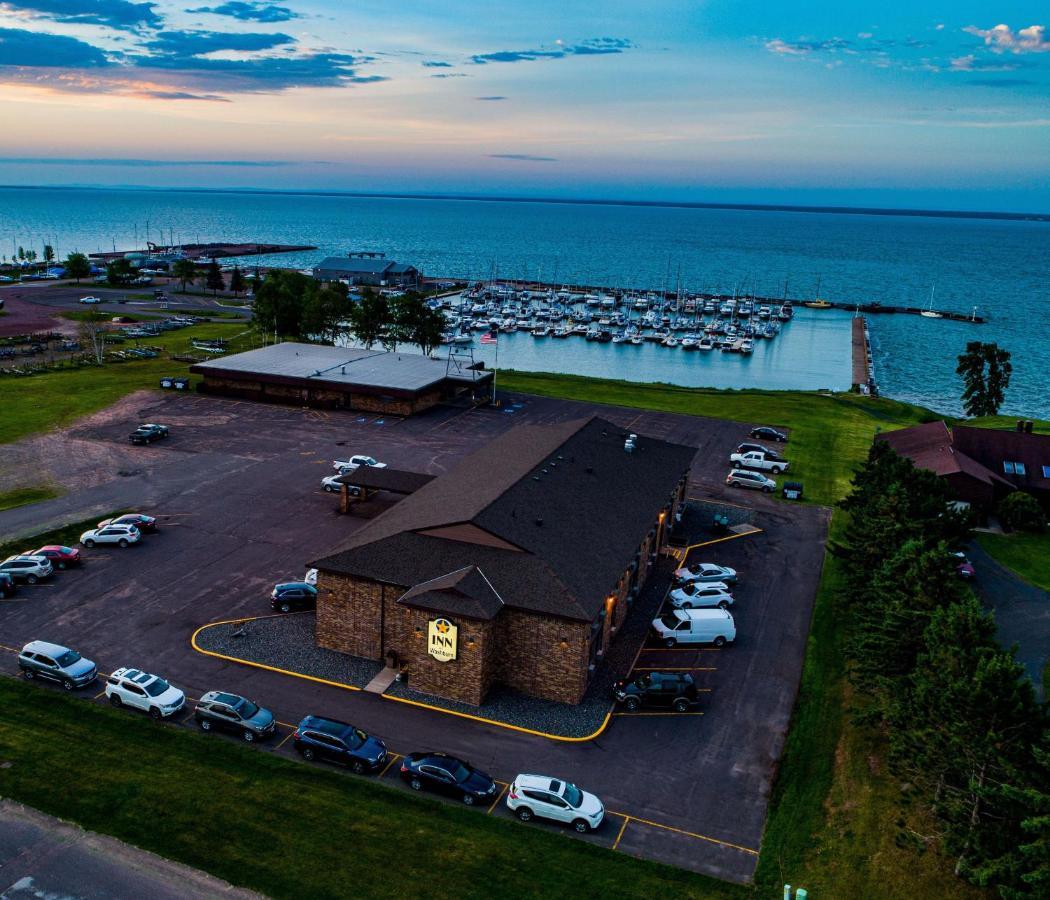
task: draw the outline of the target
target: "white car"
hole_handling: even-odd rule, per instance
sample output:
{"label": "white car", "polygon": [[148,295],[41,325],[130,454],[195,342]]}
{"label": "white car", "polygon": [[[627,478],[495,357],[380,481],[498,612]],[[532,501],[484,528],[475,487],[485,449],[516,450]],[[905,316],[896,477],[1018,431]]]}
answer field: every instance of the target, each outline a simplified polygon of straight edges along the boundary
{"label": "white car", "polygon": [[53,564],[46,556],[26,555],[15,555],[4,560],[0,565],[0,572],[9,575],[14,581],[35,584],[40,580],[49,578],[53,572]]}
{"label": "white car", "polygon": [[105,693],[113,707],[125,706],[146,712],[154,719],[168,718],[182,709],[185,703],[185,694],[158,676],[133,668],[121,667],[108,676]]}
{"label": "white car", "polygon": [[307,570],[303,580],[307,584],[314,586],[317,585],[318,571],[315,567]]}
{"label": "white car", "polygon": [[757,451],[750,451],[745,453],[734,453],[729,457],[734,468],[745,468],[762,470],[777,474],[788,470],[789,462],[779,458],[774,458],[768,454]]}
{"label": "white car", "polygon": [[597,828],[603,820],[605,810],[600,800],[594,795],[580,789],[569,782],[545,776],[519,774],[509,786],[506,803],[508,807],[521,821],[528,822],[534,817],[545,818],[569,824],[579,833],[586,833]]}
{"label": "white car", "polygon": [[123,548],[141,541],[141,533],[138,528],[133,525],[122,525],[112,524],[104,527],[90,530],[83,533],[80,538],[80,542],[87,548],[91,548],[98,544],[116,544]]}
{"label": "white car", "polygon": [[733,604],[734,599],[728,585],[722,582],[713,582],[709,583],[692,583],[684,585],[671,591],[669,597],[670,602],[675,608],[682,609],[711,608],[718,607],[723,609],[727,608]]}
{"label": "white car", "polygon": [[96,296],[87,296],[80,298],[78,302],[82,304],[89,304],[93,305],[103,303],[102,299]]}
{"label": "white car", "polygon": [[[335,475],[325,477],[322,480],[322,489],[328,492],[339,492],[344,485],[337,480],[345,474],[349,474],[352,469]],[[356,497],[360,492],[360,488],[353,486],[349,486],[349,494]]]}
{"label": "white car", "polygon": [[703,583],[714,582],[723,582],[727,584],[734,584],[737,579],[737,573],[734,569],[710,563],[698,563],[693,565],[680,568],[674,572],[674,579],[680,584],[699,582]]}
{"label": "white car", "polygon": [[386,464],[378,461],[372,457],[363,455],[355,455],[346,460],[333,460],[333,468],[342,474],[352,471],[361,466],[381,468],[385,468]]}

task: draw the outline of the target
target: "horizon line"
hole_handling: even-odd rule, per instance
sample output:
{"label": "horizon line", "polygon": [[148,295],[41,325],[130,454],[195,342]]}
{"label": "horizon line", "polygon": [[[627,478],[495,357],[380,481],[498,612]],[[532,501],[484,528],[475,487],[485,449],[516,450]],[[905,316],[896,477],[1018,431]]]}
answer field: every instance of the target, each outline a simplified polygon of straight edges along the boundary
{"label": "horizon line", "polygon": [[311,189],[229,188],[65,184],[45,185],[0,184],[2,190],[77,190],[176,193],[234,194],[292,196],[350,197],[364,199],[394,199],[450,201],[528,203],[694,209],[720,209],[744,211],[770,211],[857,215],[870,215],[1050,222],[1050,213],[1026,212],[934,209],[925,208],[860,206],[702,201],[641,200],[606,198],[536,197],[518,195],[412,192],[375,192],[329,189]]}

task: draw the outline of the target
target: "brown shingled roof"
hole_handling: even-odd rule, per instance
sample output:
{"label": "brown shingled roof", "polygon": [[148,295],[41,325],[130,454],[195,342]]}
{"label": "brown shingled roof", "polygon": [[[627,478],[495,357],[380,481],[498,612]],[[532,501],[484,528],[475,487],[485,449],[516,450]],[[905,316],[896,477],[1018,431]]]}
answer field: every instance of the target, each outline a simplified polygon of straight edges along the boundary
{"label": "brown shingled roof", "polygon": [[480,569],[475,564],[416,585],[399,598],[398,602],[410,606],[483,620],[492,619],[504,605],[502,599]]}

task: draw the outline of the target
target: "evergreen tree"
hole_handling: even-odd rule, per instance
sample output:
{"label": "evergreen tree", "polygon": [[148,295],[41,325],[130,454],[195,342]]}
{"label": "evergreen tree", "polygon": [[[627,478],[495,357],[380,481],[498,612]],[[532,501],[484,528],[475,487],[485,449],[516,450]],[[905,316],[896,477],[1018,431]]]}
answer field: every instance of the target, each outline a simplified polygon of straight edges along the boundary
{"label": "evergreen tree", "polygon": [[388,303],[385,297],[367,286],[362,292],[360,301],[352,306],[350,313],[350,329],[356,340],[367,348],[371,348],[376,342],[387,344],[391,339],[392,327],[392,319]]}
{"label": "evergreen tree", "polygon": [[240,267],[235,265],[230,278],[230,290],[238,297],[246,288],[246,281]]}
{"label": "evergreen tree", "polygon": [[299,272],[273,269],[269,271],[256,292],[254,306],[254,320],[264,334],[298,337],[302,334],[303,299],[310,284],[313,280]]}
{"label": "evergreen tree", "polygon": [[998,414],[1004,400],[1005,392],[1009,385],[1012,373],[1011,354],[1007,351],[1000,349],[996,343],[975,342],[967,342],[966,352],[958,357],[957,374],[963,377],[964,387],[962,399],[967,415],[971,417],[993,416]]}
{"label": "evergreen tree", "polygon": [[397,342],[415,344],[427,355],[439,345],[445,326],[444,316],[440,312],[430,308],[418,293],[410,291],[393,301],[391,313],[392,329]]}
{"label": "evergreen tree", "polygon": [[197,266],[189,259],[182,258],[175,261],[171,268],[171,274],[180,282],[180,291],[185,294],[187,284],[195,280],[197,276]]}
{"label": "evergreen tree", "polygon": [[77,252],[73,252],[68,255],[63,265],[67,277],[74,278],[78,284],[81,279],[89,276],[91,272],[90,262],[85,254]]}
{"label": "evergreen tree", "polygon": [[45,263],[49,265],[55,261],[55,252],[51,244],[45,244],[43,250],[43,259]]}
{"label": "evergreen tree", "polygon": [[205,281],[205,286],[212,291],[214,296],[220,290],[225,290],[225,280],[217,260],[213,259],[206,268]]}
{"label": "evergreen tree", "polygon": [[1016,803],[1020,816],[1020,838],[1015,848],[996,861],[998,865],[980,874],[988,876],[985,881],[1000,884],[1000,893],[1005,900],[1031,900],[1050,896],[1050,730],[1044,729],[1039,742],[1032,750],[1032,763],[1026,770],[1013,773],[1014,777],[997,788],[997,793],[1003,801]]}
{"label": "evergreen tree", "polygon": [[134,274],[130,261],[124,258],[119,258],[108,263],[106,267],[106,274],[108,283],[117,286],[121,286],[129,284],[133,278]]}
{"label": "evergreen tree", "polygon": [[321,284],[311,279],[307,279],[302,300],[302,312],[300,330],[301,337],[333,343],[347,331],[352,314],[352,307],[346,285],[341,283]]}

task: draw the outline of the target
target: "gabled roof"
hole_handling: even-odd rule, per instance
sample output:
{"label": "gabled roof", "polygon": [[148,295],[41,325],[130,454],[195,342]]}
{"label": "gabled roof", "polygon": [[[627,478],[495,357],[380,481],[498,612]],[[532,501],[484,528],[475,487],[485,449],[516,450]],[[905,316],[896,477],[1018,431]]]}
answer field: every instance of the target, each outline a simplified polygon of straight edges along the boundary
{"label": "gabled roof", "polygon": [[985,431],[985,429],[976,429],[957,426],[951,431],[943,420],[879,434],[876,439],[885,441],[900,455],[910,459],[917,467],[929,470],[940,476],[962,473],[984,483],[1012,487],[999,473],[968,453],[958,440],[960,432]]}
{"label": "gabled roof", "polygon": [[[955,449],[978,461],[998,476],[1006,476],[1005,480],[1013,485],[1042,489],[1050,489],[1050,479],[1044,475],[1044,467],[1050,467],[1050,435],[1019,432],[1014,430],[978,428],[958,425],[953,428],[953,445]],[[1005,462],[1023,463],[1025,474],[1019,476],[1005,471],[1004,466]]]}
{"label": "gabled roof", "polygon": [[365,258],[355,257],[328,257],[315,266],[315,270],[339,271],[349,273],[382,274],[397,264],[392,260],[383,257],[375,258],[369,257]]}
{"label": "gabled roof", "polygon": [[[507,605],[588,621],[593,620],[673,494],[695,456],[696,448],[640,437],[632,454],[624,450],[625,430],[595,417],[545,425],[520,426],[502,435],[353,534],[335,553],[313,564],[319,569],[366,577],[408,587],[474,564],[481,568]],[[419,532],[468,524],[473,527],[428,535]],[[496,540],[474,543],[471,535],[488,535]]]}
{"label": "gabled roof", "polygon": [[502,599],[480,569],[474,564],[415,586],[405,593],[397,602],[410,606],[482,620],[492,619],[504,605]]}

